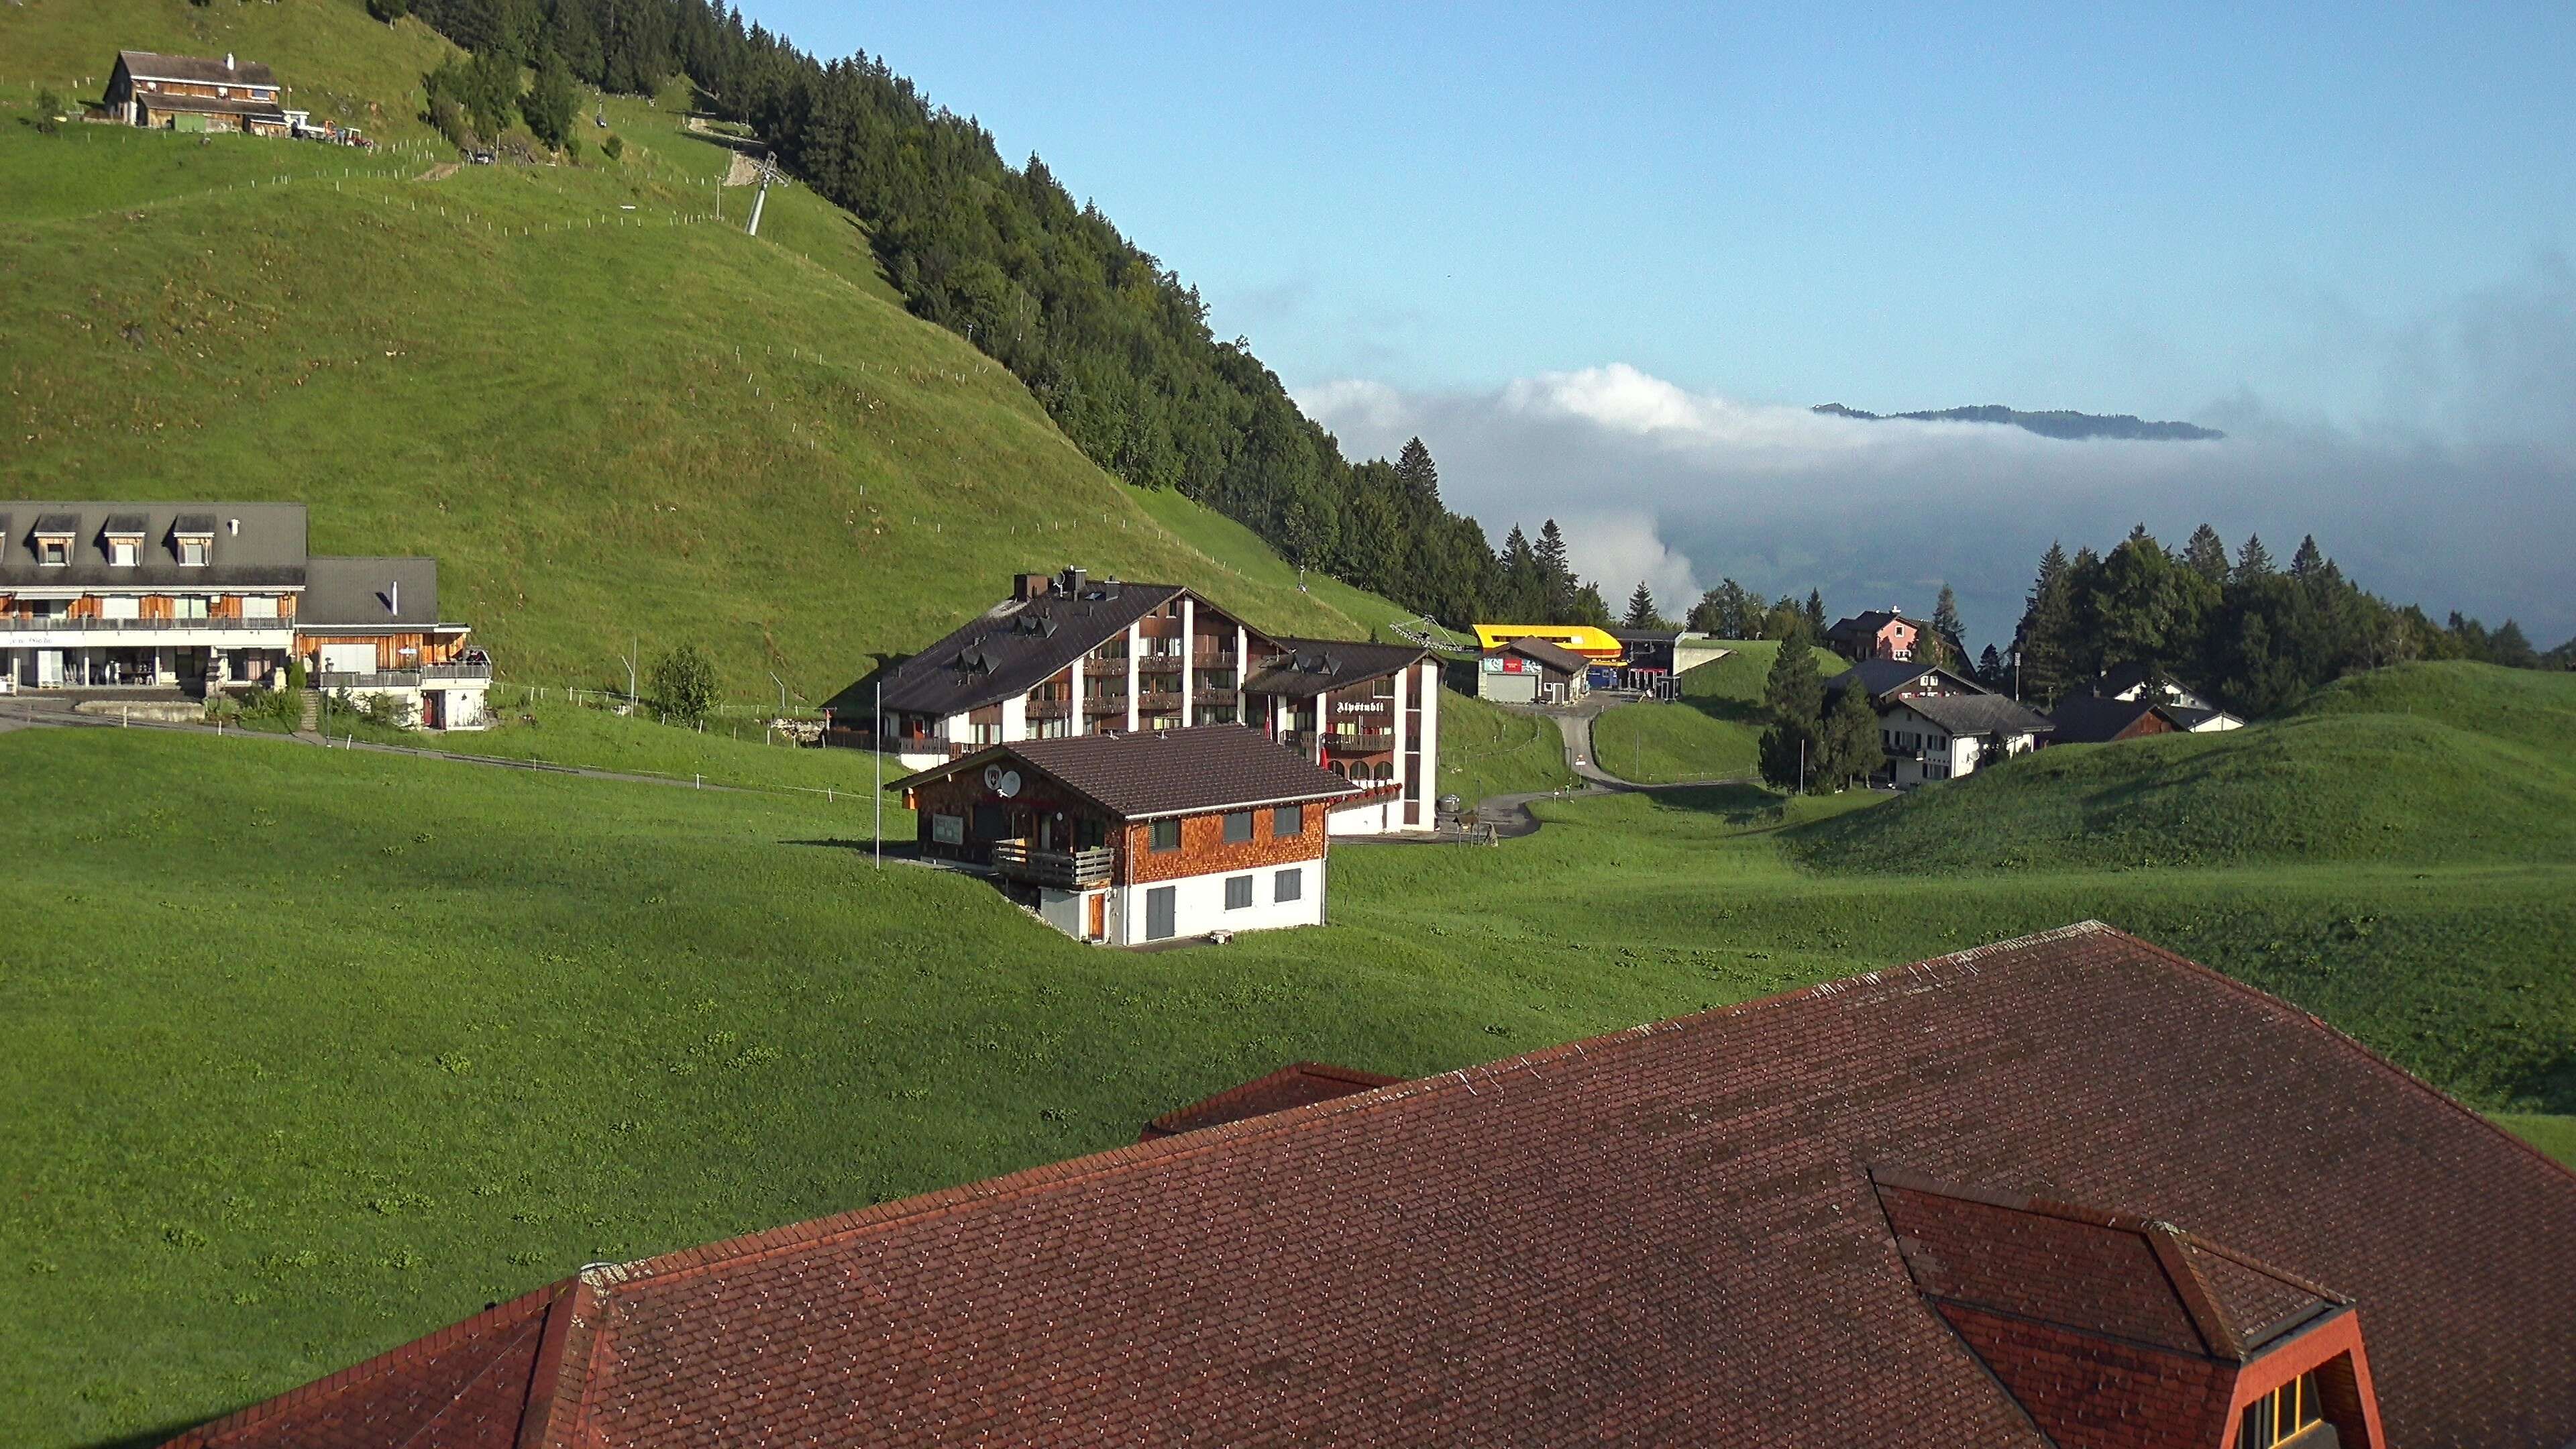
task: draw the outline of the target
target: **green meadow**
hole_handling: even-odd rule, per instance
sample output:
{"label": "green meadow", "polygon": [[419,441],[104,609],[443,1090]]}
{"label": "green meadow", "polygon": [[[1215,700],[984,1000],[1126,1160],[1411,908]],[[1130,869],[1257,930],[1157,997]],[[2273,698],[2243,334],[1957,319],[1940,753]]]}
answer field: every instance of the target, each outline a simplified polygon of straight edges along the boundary
{"label": "green meadow", "polygon": [[[1682,674],[1679,699],[1666,702],[1646,701],[1614,707],[1594,720],[1593,737],[1597,765],[1620,778],[1648,784],[1751,777],[1756,773],[1762,724],[1759,715],[1764,682],[1778,648],[1777,641],[1724,641],[1732,654]],[[1819,656],[1823,669],[1834,672],[1828,656]]]}
{"label": "green meadow", "polygon": [[[65,1447],[170,1428],[271,1393],[595,1260],[630,1257],[1115,1145],[1167,1107],[1301,1056],[1419,1074],[2084,918],[2106,918],[2293,1000],[2562,1155],[2576,1104],[2576,987],[2564,963],[2576,922],[2566,861],[2388,859],[1893,873],[1816,866],[1797,847],[1899,808],[1865,795],[1792,800],[1746,785],[1538,804],[1541,832],[1499,847],[1345,846],[1333,854],[1332,925],[1166,954],[1104,952],[1060,939],[974,879],[902,865],[871,869],[869,797],[684,790],[303,745],[277,739],[98,730],[0,735],[0,843],[19,864],[0,912],[0,1006],[14,1025],[0,1087],[21,1109],[1,1136],[0,1440]],[[706,738],[727,759],[837,769],[827,754]],[[601,714],[599,729],[700,738]],[[60,798],[86,801],[64,849]],[[889,802],[888,833],[908,839],[911,818]]]}

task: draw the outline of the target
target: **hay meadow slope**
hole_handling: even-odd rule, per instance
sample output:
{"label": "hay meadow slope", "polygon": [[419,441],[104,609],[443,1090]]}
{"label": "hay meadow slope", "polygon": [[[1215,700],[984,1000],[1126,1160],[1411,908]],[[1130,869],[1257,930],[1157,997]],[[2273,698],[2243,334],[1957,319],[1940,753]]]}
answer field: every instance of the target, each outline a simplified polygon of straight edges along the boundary
{"label": "hay meadow slope", "polygon": [[2576,859],[2576,677],[2458,662],[2395,666],[2330,684],[2280,718],[2235,731],[2057,748],[1798,833],[1791,849],[1810,864],[1839,870],[1900,871],[2123,869],[2286,862],[2478,862],[2499,865]]}
{"label": "hay meadow slope", "polygon": [[[871,652],[919,647],[998,595],[1007,571],[1082,563],[1099,573],[1191,583],[1278,631],[1363,636],[1403,611],[1354,589],[1299,586],[1273,557],[1218,558],[1251,538],[1176,496],[1153,505],[1084,460],[1008,373],[894,303],[856,222],[798,187],[772,194],[759,239],[741,231],[749,193],[717,188],[730,153],[683,128],[678,98],[589,100],[628,144],[613,163],[591,145],[581,166],[437,166],[453,155],[400,119],[416,112],[418,72],[444,45],[415,24],[375,26],[351,0],[192,7],[179,0],[41,0],[0,12],[0,294],[0,495],[306,500],[317,551],[438,554],[444,612],[473,623],[507,678],[598,685],[639,635],[648,654],[691,640],[713,653],[730,695],[770,695],[772,672],[812,703],[866,670]],[[118,43],[227,48],[274,63],[300,102],[325,94],[380,122],[388,147],[372,156],[311,143],[188,137],[77,123],[49,136],[30,125],[35,87],[105,70]]]}

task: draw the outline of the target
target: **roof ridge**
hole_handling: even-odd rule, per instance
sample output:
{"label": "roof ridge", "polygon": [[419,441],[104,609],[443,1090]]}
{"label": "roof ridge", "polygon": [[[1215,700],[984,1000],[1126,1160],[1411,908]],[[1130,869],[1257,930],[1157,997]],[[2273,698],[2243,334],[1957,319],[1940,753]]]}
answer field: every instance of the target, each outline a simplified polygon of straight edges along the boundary
{"label": "roof ridge", "polygon": [[561,1291],[567,1284],[561,1279],[492,1306],[475,1315],[298,1386],[283,1393],[197,1425],[169,1441],[164,1449],[179,1449],[214,1444],[219,1437],[341,1393],[360,1384],[382,1376],[460,1340],[488,1322],[517,1314],[533,1301]]}
{"label": "roof ridge", "polygon": [[1489,1084],[1514,1069],[1536,1075],[1538,1066],[1591,1055],[1659,1035],[1801,1000],[1817,1000],[1884,983],[1880,978],[1950,965],[1971,965],[1997,954],[2101,933],[2136,939],[2098,920],[2091,919],[1892,968],[1875,970],[1658,1022],[1650,1022],[1514,1056],[1404,1080],[1325,1101],[1034,1166],[1019,1171],[729,1238],[617,1265],[613,1282],[644,1276],[660,1279],[703,1271],[792,1247],[811,1248],[991,1201],[1011,1199],[1073,1181],[1096,1179],[1142,1168],[1162,1159],[1197,1156],[1242,1138],[1293,1130],[1330,1115],[1375,1109],[1448,1089],[1450,1081],[1474,1095],[1476,1072]]}
{"label": "roof ridge", "polygon": [[2358,1055],[2382,1075],[2391,1076],[2507,1140],[2529,1157],[2560,1174],[2576,1179],[2576,1166],[2560,1162],[2423,1078],[2416,1076],[2323,1019],[2288,1000],[2214,968],[2201,964],[2166,947],[2105,925],[2170,965],[2211,979],[2254,1000],[2289,1012],[2351,1054]]}

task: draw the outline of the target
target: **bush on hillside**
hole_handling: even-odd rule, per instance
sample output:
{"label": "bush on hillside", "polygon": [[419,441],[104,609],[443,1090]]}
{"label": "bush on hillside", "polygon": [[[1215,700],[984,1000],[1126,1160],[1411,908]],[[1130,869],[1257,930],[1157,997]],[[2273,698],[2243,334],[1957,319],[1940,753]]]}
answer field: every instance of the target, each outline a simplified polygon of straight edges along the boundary
{"label": "bush on hillside", "polygon": [[701,722],[715,701],[715,677],[711,661],[692,644],[684,644],[659,658],[652,669],[649,682],[656,707],[665,715],[690,726]]}
{"label": "bush on hillside", "polygon": [[440,97],[433,100],[429,109],[429,123],[453,146],[461,151],[470,149],[473,137],[462,106],[452,98]]}
{"label": "bush on hillside", "polygon": [[609,159],[613,161],[621,157],[624,148],[622,138],[612,131],[601,143],[602,152]]}
{"label": "bush on hillside", "polygon": [[377,20],[389,24],[404,17],[411,10],[410,0],[367,0],[367,8],[370,15]]}

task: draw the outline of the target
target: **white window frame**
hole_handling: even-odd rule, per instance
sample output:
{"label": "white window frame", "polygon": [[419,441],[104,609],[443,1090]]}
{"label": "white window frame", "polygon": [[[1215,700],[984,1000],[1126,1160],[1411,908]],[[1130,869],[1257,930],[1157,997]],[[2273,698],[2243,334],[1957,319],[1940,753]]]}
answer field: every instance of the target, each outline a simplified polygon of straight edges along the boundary
{"label": "white window frame", "polygon": [[180,535],[177,540],[178,564],[183,567],[206,567],[210,561],[212,540],[210,536]]}
{"label": "white window frame", "polygon": [[114,567],[129,568],[137,566],[141,555],[141,541],[135,538],[111,537],[108,541],[109,564]]}

